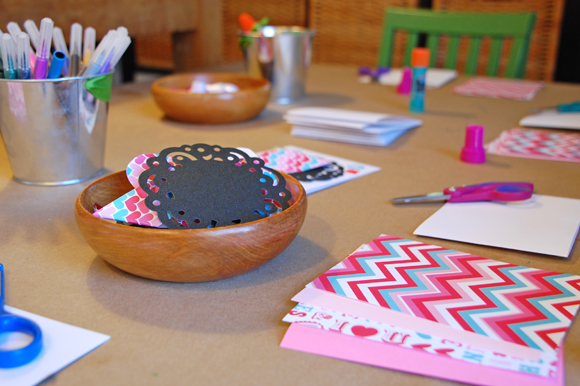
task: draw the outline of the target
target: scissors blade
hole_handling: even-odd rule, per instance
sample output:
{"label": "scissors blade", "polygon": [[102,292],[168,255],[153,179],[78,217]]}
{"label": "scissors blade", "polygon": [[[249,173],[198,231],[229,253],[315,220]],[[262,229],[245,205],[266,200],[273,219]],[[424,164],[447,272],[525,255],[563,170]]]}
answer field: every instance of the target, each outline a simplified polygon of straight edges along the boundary
{"label": "scissors blade", "polygon": [[402,197],[391,199],[392,204],[403,204],[416,203],[435,202],[448,200],[451,196],[444,194],[441,192],[430,193],[430,194],[414,196]]}

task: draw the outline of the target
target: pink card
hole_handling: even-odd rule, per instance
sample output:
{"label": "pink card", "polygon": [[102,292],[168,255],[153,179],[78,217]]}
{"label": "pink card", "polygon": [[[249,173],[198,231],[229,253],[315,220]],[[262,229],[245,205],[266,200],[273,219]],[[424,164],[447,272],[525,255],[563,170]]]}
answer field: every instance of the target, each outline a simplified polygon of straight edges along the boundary
{"label": "pink card", "polygon": [[543,83],[518,80],[480,77],[476,77],[469,80],[453,89],[456,94],[470,96],[480,96],[494,98],[521,100],[529,101],[534,97],[539,90],[543,88]]}
{"label": "pink card", "polygon": [[518,157],[548,160],[574,162],[580,162],[580,135],[572,133],[565,133],[537,130],[532,130],[520,128],[513,128],[513,129],[502,132],[499,137],[485,146],[488,153],[502,155]]}
{"label": "pink card", "polygon": [[516,385],[535,386],[564,386],[565,381],[562,349],[558,352],[557,371],[554,378],[544,377],[482,366],[476,364],[458,361],[441,355],[436,355],[393,345],[389,345],[310,327],[293,323],[288,329],[279,347],[360,363],[374,366],[476,385],[487,386],[512,386]]}
{"label": "pink card", "polygon": [[450,340],[431,335],[416,332],[408,328],[386,324],[360,317],[299,303],[282,320],[288,323],[300,324],[359,338],[391,345],[417,350],[435,355],[441,355],[461,361],[497,368],[547,377],[553,377],[556,372],[557,353],[552,352],[543,354],[541,359],[537,361],[527,360],[498,353],[492,350],[484,350]]}

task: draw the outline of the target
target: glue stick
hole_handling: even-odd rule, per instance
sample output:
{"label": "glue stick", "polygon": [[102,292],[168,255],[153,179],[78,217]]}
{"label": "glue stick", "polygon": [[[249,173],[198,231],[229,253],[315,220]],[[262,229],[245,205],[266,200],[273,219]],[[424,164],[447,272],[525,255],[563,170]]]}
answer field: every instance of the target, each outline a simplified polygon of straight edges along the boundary
{"label": "glue stick", "polygon": [[412,51],[411,63],[412,69],[412,85],[410,97],[410,104],[409,111],[415,113],[424,113],[425,83],[426,74],[429,61],[430,51],[426,48],[414,48]]}

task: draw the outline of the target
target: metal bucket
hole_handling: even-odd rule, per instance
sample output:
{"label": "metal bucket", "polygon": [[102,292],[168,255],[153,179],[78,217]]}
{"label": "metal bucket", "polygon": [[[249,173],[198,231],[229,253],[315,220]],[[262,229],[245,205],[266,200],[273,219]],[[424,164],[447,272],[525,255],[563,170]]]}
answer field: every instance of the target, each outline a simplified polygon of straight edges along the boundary
{"label": "metal bucket", "polygon": [[305,84],[308,70],[311,61],[312,41],[315,32],[301,27],[281,27],[265,26],[258,32],[241,35],[247,73],[251,76],[264,77],[272,83],[271,101],[280,104],[289,104],[299,100],[305,96]]}
{"label": "metal bucket", "polygon": [[21,183],[35,185],[63,185],[77,183],[95,176],[103,170],[108,103],[97,99],[85,89],[84,84],[89,77],[70,77],[70,78],[34,80],[14,80],[0,79],[0,131],[8,156],[14,179]]}

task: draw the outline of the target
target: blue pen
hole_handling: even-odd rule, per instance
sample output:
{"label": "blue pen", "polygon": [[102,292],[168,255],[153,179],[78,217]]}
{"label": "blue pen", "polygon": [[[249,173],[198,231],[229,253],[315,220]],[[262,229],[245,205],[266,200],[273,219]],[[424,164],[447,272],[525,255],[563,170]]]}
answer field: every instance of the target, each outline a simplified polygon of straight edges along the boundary
{"label": "blue pen", "polygon": [[427,69],[429,62],[430,53],[428,48],[413,48],[412,53],[411,63],[412,69],[412,85],[410,97],[410,104],[409,108],[410,112],[419,113],[424,113],[425,84],[425,81]]}
{"label": "blue pen", "polygon": [[2,52],[3,61],[4,77],[7,79],[17,79],[16,52],[14,41],[10,34],[4,33],[1,38]]}
{"label": "blue pen", "polygon": [[47,79],[55,79],[60,78],[64,63],[66,62],[66,57],[64,53],[60,51],[54,51],[50,67],[48,72]]}
{"label": "blue pen", "polygon": [[16,47],[17,51],[16,55],[18,76],[19,79],[30,79],[31,75],[30,56],[30,40],[28,34],[22,32],[18,34]]}

